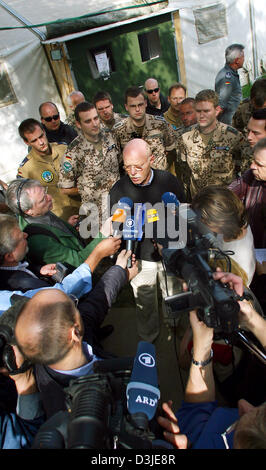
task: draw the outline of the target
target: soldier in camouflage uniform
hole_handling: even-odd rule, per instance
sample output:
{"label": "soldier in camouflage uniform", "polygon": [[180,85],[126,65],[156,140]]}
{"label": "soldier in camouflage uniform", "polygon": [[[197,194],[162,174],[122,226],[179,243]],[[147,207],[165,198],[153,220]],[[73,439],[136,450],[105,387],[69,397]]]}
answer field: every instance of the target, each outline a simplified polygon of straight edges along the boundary
{"label": "soldier in camouflage uniform", "polygon": [[67,194],[79,193],[81,197],[83,210],[81,212],[82,214],[86,213],[86,209],[90,211],[93,210],[89,204],[94,204],[94,210],[98,209],[98,218],[96,212],[92,229],[94,232],[93,225],[97,231],[97,226],[101,223],[107,212],[107,197],[111,188],[119,178],[119,164],[120,154],[114,137],[110,131],[100,130],[100,121],[96,109],[93,104],[83,102],[78,105],[75,110],[75,114],[78,127],[82,130],[82,134],[79,136],[69,145],[61,163],[59,182],[59,187]]}
{"label": "soldier in camouflage uniform", "polygon": [[200,190],[210,184],[228,185],[235,178],[238,171],[242,169],[243,165],[243,151],[247,146],[247,142],[242,134],[232,127],[217,121],[217,117],[219,113],[218,98],[217,94],[212,90],[203,90],[195,97],[195,106],[198,123],[195,128],[185,133],[179,138],[178,143],[179,152],[177,166],[181,161],[183,175],[182,179],[186,190],[188,198],[193,196]]}
{"label": "soldier in camouflage uniform", "polygon": [[109,130],[112,130],[113,127],[124,119],[129,116],[123,114],[117,113],[113,111],[113,105],[111,97],[109,93],[104,91],[100,91],[93,97],[93,102],[98,113],[100,120],[101,124],[101,128]]}
{"label": "soldier in camouflage uniform", "polygon": [[131,87],[127,89],[125,99],[125,107],[130,116],[114,126],[113,131],[121,150],[122,150],[129,141],[135,138],[141,138],[148,143],[155,158],[154,162],[152,165],[153,168],[163,170],[169,170],[172,163],[176,157],[176,148],[174,131],[162,116],[155,116],[146,114],[146,110],[147,102],[144,94],[139,87]]}
{"label": "soldier in camouflage uniform", "polygon": [[27,178],[34,179],[40,182],[43,186],[47,188],[47,192],[53,197],[53,212],[59,217],[66,221],[74,214],[78,214],[81,201],[79,195],[73,196],[63,195],[57,186],[59,178],[60,162],[67,148],[65,144],[48,143],[44,128],[39,121],[31,118],[23,120],[19,127],[19,134],[27,146],[31,146],[31,150],[21,163],[18,169],[17,178]]}
{"label": "soldier in camouflage uniform", "polygon": [[245,134],[247,125],[252,115],[253,111],[264,108],[266,108],[266,78],[258,78],[254,83],[251,88],[250,93],[250,99],[246,97],[239,106],[233,117],[232,124],[238,130]]}

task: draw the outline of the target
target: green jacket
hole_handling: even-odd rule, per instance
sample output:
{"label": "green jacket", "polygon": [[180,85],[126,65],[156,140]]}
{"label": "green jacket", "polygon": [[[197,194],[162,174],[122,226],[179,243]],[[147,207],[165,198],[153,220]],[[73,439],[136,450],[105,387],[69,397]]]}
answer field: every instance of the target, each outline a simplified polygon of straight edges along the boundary
{"label": "green jacket", "polygon": [[46,231],[48,230],[52,233],[51,235],[39,233],[28,236],[29,256],[30,260],[35,264],[42,265],[59,262],[67,264],[75,268],[84,262],[96,246],[104,237],[100,231],[95,238],[89,244],[84,247],[75,229],[66,222],[64,222],[70,229],[73,235],[64,232],[56,227],[39,224],[28,224],[26,220],[20,216],[19,219],[19,224],[22,231],[29,225],[37,227]]}

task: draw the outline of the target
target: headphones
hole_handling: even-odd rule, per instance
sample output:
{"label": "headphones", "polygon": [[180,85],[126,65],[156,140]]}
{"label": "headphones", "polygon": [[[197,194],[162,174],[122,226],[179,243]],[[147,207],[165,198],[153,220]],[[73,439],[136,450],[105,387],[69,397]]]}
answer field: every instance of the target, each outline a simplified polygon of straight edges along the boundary
{"label": "headphones", "polygon": [[16,205],[18,209],[20,214],[23,215],[23,210],[22,212],[20,201],[21,193],[25,184],[31,180],[28,178],[24,178],[20,183],[17,188],[16,195]]}

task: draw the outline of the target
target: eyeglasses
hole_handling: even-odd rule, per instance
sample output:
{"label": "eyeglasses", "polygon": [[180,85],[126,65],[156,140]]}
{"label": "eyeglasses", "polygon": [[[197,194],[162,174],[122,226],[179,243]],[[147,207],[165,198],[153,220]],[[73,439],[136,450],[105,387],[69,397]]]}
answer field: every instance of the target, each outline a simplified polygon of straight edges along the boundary
{"label": "eyeglasses", "polygon": [[143,171],[144,167],[145,164],[141,166],[129,165],[127,166],[123,166],[123,168],[126,172],[130,171],[131,168],[135,168],[136,171],[139,172]]}
{"label": "eyeglasses", "polygon": [[228,439],[229,435],[234,431],[235,431],[238,420],[237,420],[226,429],[221,435],[222,438],[226,449],[230,449],[230,444],[229,446]]}
{"label": "eyeglasses", "polygon": [[47,117],[43,117],[41,118],[47,122],[51,122],[53,120],[58,120],[59,118],[59,113],[58,114],[51,116]]}
{"label": "eyeglasses", "polygon": [[152,94],[153,92],[157,93],[159,90],[159,88],[154,88],[156,89],[146,90],[146,91],[148,94]]}

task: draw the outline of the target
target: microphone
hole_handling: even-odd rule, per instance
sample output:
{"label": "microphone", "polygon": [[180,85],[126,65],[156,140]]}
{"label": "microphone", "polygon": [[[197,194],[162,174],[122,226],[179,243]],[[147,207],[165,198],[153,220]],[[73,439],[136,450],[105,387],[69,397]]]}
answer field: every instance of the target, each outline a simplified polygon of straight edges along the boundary
{"label": "microphone", "polygon": [[143,341],[139,341],[137,351],[134,361],[131,377],[126,389],[127,403],[127,407],[133,422],[137,428],[144,430],[148,430],[148,422],[154,417],[160,397],[160,391],[158,388],[158,382],[155,349],[154,344]]}
{"label": "microphone", "polygon": [[[143,234],[143,227],[145,219],[145,215],[146,211],[145,206],[141,203],[135,203],[134,212],[134,217],[128,217],[125,222],[123,230],[123,237],[126,241],[126,251],[131,250],[132,252],[136,250],[136,246],[135,242],[139,242],[142,238]],[[132,265],[132,256],[128,260],[127,266],[129,269]]]}
{"label": "microphone", "polygon": [[113,237],[117,237],[120,233],[120,227],[122,223],[123,225],[126,219],[127,213],[133,207],[133,203],[131,199],[127,197],[122,197],[119,201],[117,205],[117,207],[112,217],[113,235]]}
{"label": "microphone", "polygon": [[170,206],[172,209],[173,207],[173,210],[174,214],[176,210],[180,205],[180,203],[177,197],[174,193],[170,192],[165,192],[162,196],[162,201],[167,208],[168,204],[174,205],[175,206]]}

